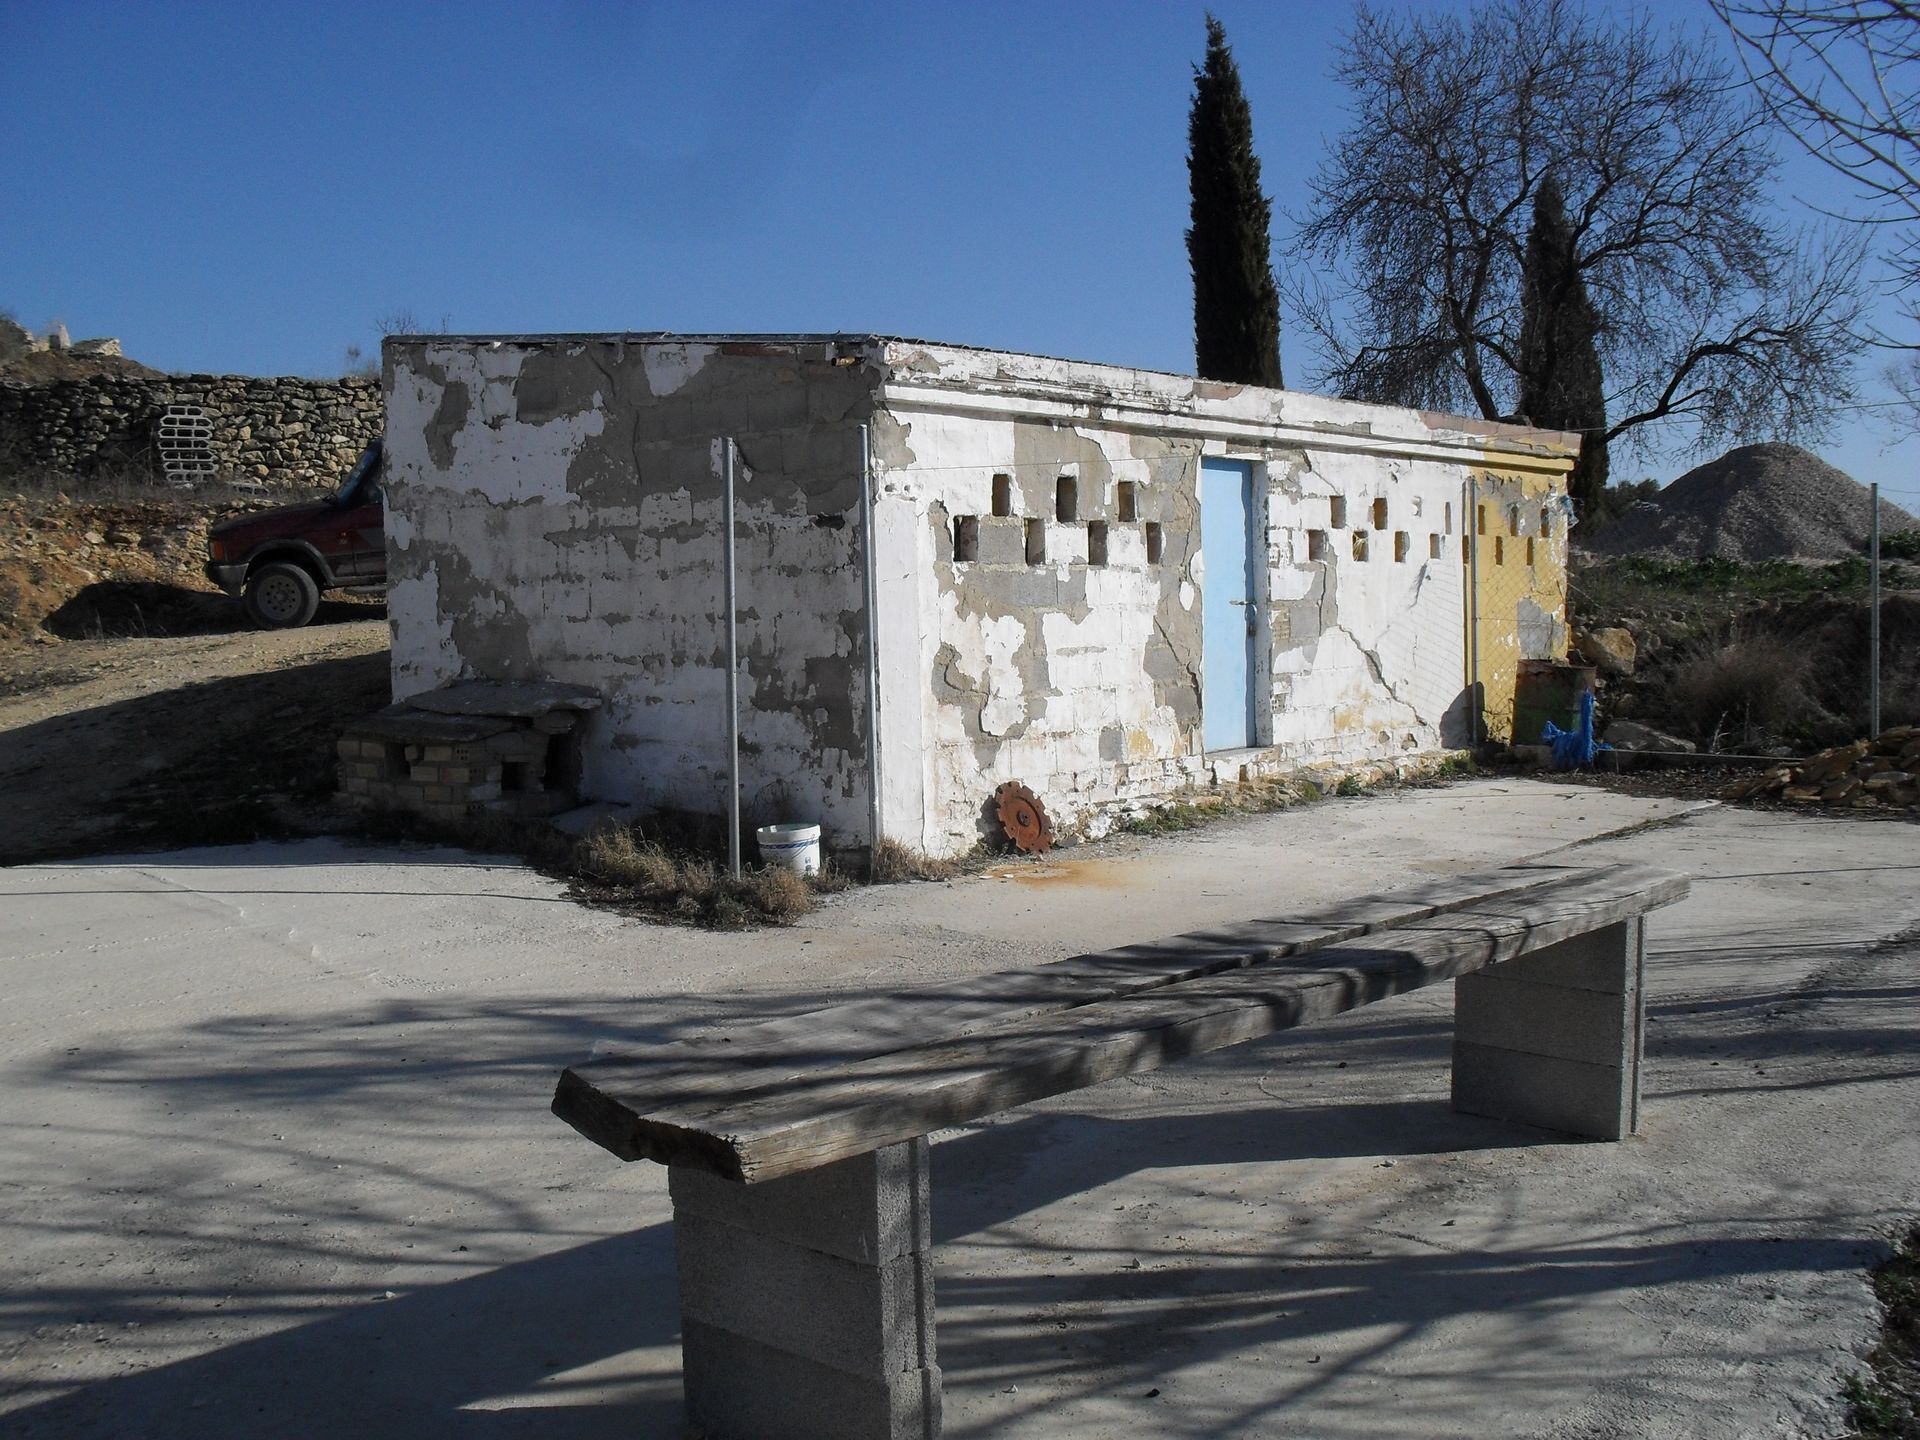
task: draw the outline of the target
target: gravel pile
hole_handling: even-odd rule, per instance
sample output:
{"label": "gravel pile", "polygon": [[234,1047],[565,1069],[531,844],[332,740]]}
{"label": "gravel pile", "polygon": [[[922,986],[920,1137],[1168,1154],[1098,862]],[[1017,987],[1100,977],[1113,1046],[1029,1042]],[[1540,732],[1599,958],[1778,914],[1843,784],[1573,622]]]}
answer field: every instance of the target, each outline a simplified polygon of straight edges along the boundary
{"label": "gravel pile", "polygon": [[[1830,563],[1862,552],[1869,534],[1869,489],[1800,446],[1770,443],[1739,447],[1686,473],[1603,531],[1582,540],[1585,549],[1604,555],[1645,555],[1677,559],[1713,557],[1742,562],[1782,559]],[[1920,528],[1920,520],[1884,499],[1879,507],[1882,533]]]}

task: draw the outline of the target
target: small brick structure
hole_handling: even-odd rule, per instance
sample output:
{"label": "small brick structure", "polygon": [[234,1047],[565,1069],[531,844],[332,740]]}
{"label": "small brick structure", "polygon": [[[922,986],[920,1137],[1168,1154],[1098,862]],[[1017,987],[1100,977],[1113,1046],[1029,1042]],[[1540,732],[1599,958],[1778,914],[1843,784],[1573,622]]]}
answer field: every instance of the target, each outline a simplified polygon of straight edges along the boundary
{"label": "small brick structure", "polygon": [[338,743],[340,793],[348,803],[364,808],[406,811],[441,820],[458,820],[483,811],[519,816],[545,816],[574,808],[579,802],[579,727],[584,715],[600,707],[603,697],[586,687],[548,682],[458,682],[390,706],[349,726]]}

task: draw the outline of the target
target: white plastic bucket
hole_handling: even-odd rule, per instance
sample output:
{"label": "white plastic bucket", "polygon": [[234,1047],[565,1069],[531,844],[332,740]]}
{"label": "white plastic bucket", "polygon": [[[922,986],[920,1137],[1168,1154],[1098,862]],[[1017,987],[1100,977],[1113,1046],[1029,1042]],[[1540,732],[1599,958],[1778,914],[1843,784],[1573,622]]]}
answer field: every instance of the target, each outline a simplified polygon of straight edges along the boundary
{"label": "white plastic bucket", "polygon": [[756,831],[757,844],[762,861],[769,866],[786,868],[803,875],[817,874],[820,869],[820,828],[819,824],[779,823],[759,827]]}

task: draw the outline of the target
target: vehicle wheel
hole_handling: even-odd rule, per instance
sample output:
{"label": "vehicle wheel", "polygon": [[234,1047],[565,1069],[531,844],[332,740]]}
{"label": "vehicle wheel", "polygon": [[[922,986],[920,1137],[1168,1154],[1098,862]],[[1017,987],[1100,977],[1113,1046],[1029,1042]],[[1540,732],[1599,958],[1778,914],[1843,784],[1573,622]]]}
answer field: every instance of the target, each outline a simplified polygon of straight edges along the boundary
{"label": "vehicle wheel", "polygon": [[317,612],[319,601],[319,586],[307,571],[296,564],[277,562],[261,566],[249,574],[245,591],[246,608],[257,623],[266,628],[296,628],[308,624]]}

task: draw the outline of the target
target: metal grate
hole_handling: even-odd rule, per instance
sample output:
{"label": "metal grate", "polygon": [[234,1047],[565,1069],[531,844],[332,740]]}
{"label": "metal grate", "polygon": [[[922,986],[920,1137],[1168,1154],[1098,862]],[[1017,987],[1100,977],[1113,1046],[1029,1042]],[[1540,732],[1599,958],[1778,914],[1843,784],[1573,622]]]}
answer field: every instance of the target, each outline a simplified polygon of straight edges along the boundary
{"label": "metal grate", "polygon": [[216,472],[211,446],[213,433],[211,421],[200,405],[168,404],[158,420],[157,445],[164,476],[168,484],[176,488],[190,488],[215,476]]}

